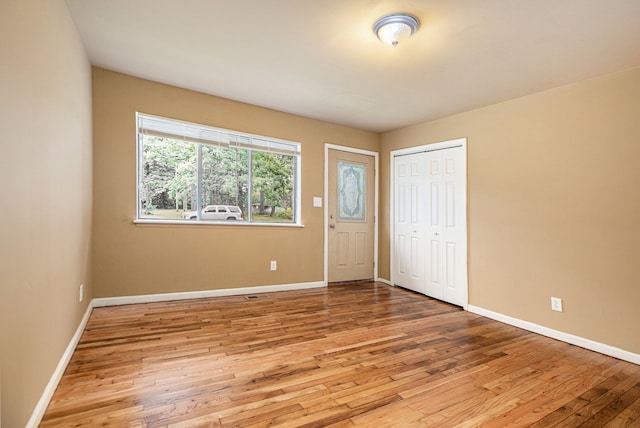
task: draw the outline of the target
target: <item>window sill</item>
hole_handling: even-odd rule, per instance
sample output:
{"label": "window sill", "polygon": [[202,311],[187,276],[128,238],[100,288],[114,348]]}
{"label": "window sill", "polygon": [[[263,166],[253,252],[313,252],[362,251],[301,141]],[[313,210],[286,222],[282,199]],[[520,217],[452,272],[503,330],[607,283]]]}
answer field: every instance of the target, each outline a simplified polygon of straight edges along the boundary
{"label": "window sill", "polygon": [[148,219],[135,219],[131,222],[137,226],[208,226],[220,226],[243,227],[265,227],[304,228],[304,224],[284,223],[256,222],[251,223],[243,221],[198,221],[192,220],[188,221],[172,220]]}

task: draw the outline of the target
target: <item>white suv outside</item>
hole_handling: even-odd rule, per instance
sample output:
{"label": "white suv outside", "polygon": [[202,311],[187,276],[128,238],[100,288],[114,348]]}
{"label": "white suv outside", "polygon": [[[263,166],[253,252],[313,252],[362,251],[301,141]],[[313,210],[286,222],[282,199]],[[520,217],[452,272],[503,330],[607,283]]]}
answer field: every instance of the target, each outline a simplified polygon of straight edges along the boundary
{"label": "white suv outside", "polygon": [[[243,220],[243,215],[241,210],[238,206],[218,205],[207,205],[202,211],[201,216],[201,220]],[[196,211],[192,211],[183,213],[183,217],[193,220],[197,219],[197,215]]]}

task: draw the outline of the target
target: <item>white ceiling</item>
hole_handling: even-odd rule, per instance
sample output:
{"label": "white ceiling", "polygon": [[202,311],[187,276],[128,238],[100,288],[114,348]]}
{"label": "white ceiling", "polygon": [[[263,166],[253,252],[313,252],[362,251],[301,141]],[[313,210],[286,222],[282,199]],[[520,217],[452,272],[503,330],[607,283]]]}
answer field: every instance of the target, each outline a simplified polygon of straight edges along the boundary
{"label": "white ceiling", "polygon": [[[93,65],[136,76],[265,107],[371,131],[382,132],[484,106],[580,80],[640,65],[640,0],[66,0]],[[421,28],[408,42],[395,48],[381,44],[371,30],[376,19],[392,12],[412,13],[421,20]]]}

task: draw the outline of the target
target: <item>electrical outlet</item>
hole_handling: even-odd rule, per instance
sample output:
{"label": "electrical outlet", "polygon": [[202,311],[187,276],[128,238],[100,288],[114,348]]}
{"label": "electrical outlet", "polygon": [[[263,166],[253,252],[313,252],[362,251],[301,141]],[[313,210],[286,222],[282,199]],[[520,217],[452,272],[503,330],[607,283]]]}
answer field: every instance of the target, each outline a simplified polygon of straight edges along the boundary
{"label": "electrical outlet", "polygon": [[551,309],[555,311],[561,312],[563,311],[562,304],[562,299],[560,298],[555,297],[551,297]]}
{"label": "electrical outlet", "polygon": [[80,284],[79,289],[79,302],[82,302],[84,297],[84,284]]}
{"label": "electrical outlet", "polygon": [[270,264],[270,270],[272,271],[276,271],[277,269],[277,261],[271,261]]}

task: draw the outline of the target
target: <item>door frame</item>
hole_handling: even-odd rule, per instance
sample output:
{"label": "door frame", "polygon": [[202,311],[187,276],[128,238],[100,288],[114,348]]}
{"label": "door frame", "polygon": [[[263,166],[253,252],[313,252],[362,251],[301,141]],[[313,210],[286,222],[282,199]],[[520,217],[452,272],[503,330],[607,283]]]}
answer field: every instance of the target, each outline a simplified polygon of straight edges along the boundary
{"label": "door frame", "polygon": [[365,155],[374,157],[374,255],[373,254],[374,262],[374,280],[378,280],[378,222],[379,216],[378,212],[379,186],[379,153],[372,151],[327,143],[325,143],[324,148],[324,220],[323,224],[324,230],[323,234],[324,238],[324,261],[323,280],[324,286],[328,286],[328,261],[329,235],[328,226],[329,222],[328,201],[329,187],[328,183],[329,179],[329,150],[334,150]]}
{"label": "door frame", "polygon": [[[467,140],[465,137],[456,139],[439,142],[390,151],[390,174],[389,205],[390,220],[389,228],[390,246],[389,250],[390,258],[390,281],[392,286],[395,286],[395,221],[395,175],[394,160],[396,156],[415,154],[423,152],[442,150],[457,147],[462,147],[464,151],[465,165],[467,165]],[[468,166],[465,170],[465,208],[464,212],[465,238],[465,250],[467,258],[467,262],[465,266],[465,272],[464,285],[466,289],[462,308],[467,311],[469,298],[468,287],[468,188]]]}

